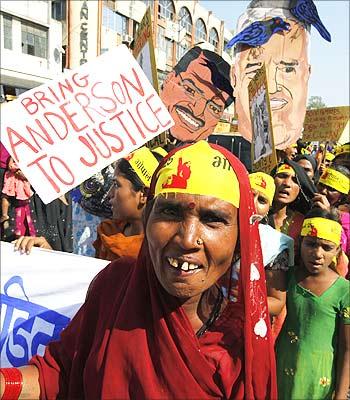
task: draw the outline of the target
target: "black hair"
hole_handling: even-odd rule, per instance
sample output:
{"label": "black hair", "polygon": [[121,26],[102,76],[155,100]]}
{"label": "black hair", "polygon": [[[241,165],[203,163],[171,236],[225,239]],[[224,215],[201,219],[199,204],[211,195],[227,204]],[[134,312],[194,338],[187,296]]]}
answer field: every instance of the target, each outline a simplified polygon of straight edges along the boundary
{"label": "black hair", "polygon": [[350,170],[346,167],[343,165],[335,163],[331,163],[333,164],[328,168],[337,171],[341,173],[347,177],[348,178],[350,178]]}
{"label": "black hair", "polygon": [[[130,181],[133,189],[136,192],[145,190],[145,186],[144,184],[139,177],[128,161],[124,158],[122,158],[117,162],[116,167],[119,173],[125,178]],[[153,151],[152,151],[151,151],[154,157],[158,160],[158,164],[163,157],[158,153]]]}
{"label": "black hair", "polygon": [[182,72],[187,71],[189,64],[202,55],[202,53],[205,58],[205,66],[211,70],[212,76],[211,76],[213,85],[218,89],[228,94],[229,96],[225,103],[225,108],[229,106],[234,101],[233,90],[230,79],[230,65],[219,55],[209,50],[203,49],[197,46],[195,46],[185,53],[184,55],[174,67],[175,76],[177,76]]}
{"label": "black hair", "polygon": [[[333,159],[332,166],[332,168],[334,164],[343,165],[344,165],[348,168],[350,168],[350,154],[349,152],[345,152],[334,156],[336,157]],[[346,146],[350,145],[350,142],[347,142],[347,143],[342,146]]]}

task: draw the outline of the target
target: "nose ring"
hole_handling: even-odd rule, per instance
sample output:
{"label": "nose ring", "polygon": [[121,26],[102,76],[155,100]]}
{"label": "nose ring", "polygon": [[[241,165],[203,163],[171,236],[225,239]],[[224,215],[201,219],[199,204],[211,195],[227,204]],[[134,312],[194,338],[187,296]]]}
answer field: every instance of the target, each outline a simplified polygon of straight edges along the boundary
{"label": "nose ring", "polygon": [[203,240],[200,238],[199,237],[196,241],[196,242],[198,245],[202,245],[203,244]]}

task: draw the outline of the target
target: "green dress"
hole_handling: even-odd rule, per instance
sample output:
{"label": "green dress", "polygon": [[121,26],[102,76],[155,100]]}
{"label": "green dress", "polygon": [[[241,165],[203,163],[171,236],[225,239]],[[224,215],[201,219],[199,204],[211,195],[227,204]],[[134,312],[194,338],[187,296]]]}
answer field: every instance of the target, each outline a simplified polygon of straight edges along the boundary
{"label": "green dress", "polygon": [[340,322],[350,325],[350,315],[349,282],[340,276],[320,297],[316,295],[296,283],[295,277],[292,273],[288,284],[287,304],[287,316],[280,334],[276,342],[277,374],[279,400],[326,399],[331,399],[335,389],[336,369],[336,360],[338,345],[338,335]]}

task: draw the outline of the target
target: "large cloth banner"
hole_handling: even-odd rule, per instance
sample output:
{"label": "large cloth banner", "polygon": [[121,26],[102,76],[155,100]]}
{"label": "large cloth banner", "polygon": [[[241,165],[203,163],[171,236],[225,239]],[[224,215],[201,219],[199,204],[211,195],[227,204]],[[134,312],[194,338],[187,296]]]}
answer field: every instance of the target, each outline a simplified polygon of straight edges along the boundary
{"label": "large cloth banner", "polygon": [[1,314],[1,330],[0,339],[1,367],[17,367],[25,365],[33,355],[38,354],[42,355],[47,343],[58,338],[60,333],[66,326],[85,300],[87,290],[90,283],[97,273],[107,265],[108,261],[66,253],[36,248],[29,255],[14,251],[14,245],[9,243],[1,242],[1,290],[0,294]]}
{"label": "large cloth banner", "polygon": [[24,93],[16,100],[5,105],[1,114],[1,140],[44,203],[51,202],[115,161],[141,146],[173,125],[172,118],[139,65],[126,46],[121,45],[51,82]]}

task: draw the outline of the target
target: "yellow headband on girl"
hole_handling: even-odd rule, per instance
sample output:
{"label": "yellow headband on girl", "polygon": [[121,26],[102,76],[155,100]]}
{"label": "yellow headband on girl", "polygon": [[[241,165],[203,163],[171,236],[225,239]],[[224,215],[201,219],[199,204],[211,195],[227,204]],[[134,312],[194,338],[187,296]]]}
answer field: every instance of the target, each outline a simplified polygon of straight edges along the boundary
{"label": "yellow headband on girl", "polygon": [[331,168],[329,168],[325,170],[324,174],[320,177],[319,182],[334,189],[339,192],[344,194],[348,194],[349,192],[350,183],[350,179],[340,172],[335,170]]}
{"label": "yellow headband on girl", "polygon": [[125,158],[129,163],[142,182],[146,187],[150,187],[151,179],[154,172],[158,166],[158,161],[152,153],[147,147],[142,147],[129,154],[129,155]]}
{"label": "yellow headband on girl", "polygon": [[313,218],[309,218],[304,220],[300,236],[310,236],[315,237],[333,242],[338,246],[340,245],[342,227],[339,223],[333,220],[323,218],[319,217],[315,217]]}
{"label": "yellow headband on girl", "polygon": [[295,174],[294,168],[287,164],[283,164],[279,167],[278,168],[276,172],[276,175],[280,173],[286,173],[293,176],[294,178]]}
{"label": "yellow headband on girl", "polygon": [[263,172],[254,172],[256,173],[249,174],[249,177],[251,188],[263,194],[268,200],[271,206],[274,196],[275,190],[275,186],[274,179],[269,175]]}
{"label": "yellow headband on girl", "polygon": [[238,179],[230,163],[221,152],[213,148],[205,141],[201,140],[189,146],[179,149],[166,163],[159,171],[155,188],[155,196],[164,193],[185,193],[212,196],[228,202],[239,208],[240,192]]}

